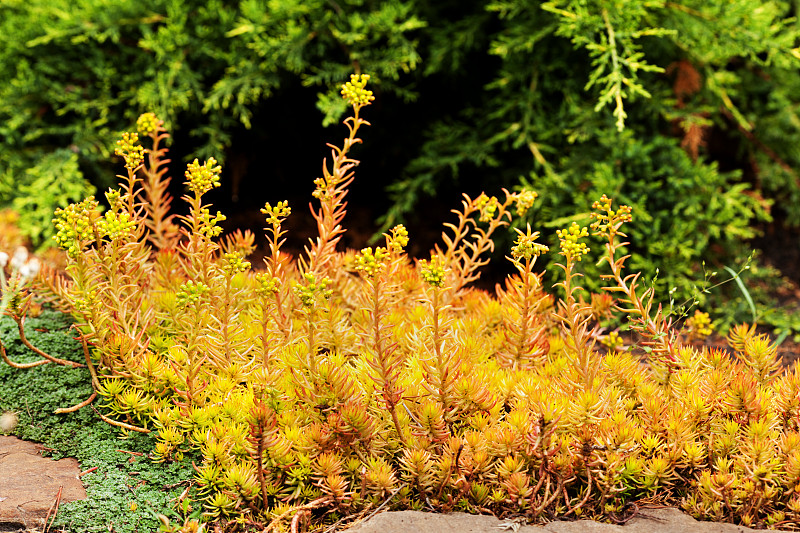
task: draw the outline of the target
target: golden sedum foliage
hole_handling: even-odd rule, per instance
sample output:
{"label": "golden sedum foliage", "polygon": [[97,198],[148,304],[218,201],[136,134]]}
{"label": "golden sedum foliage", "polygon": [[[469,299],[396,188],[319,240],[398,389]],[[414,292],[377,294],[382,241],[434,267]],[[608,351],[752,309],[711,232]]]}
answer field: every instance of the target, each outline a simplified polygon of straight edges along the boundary
{"label": "golden sedum foliage", "polygon": [[[683,344],[646,292],[637,294],[637,278],[622,274],[621,225],[630,221],[630,209],[612,210],[608,198],[597,204],[595,232],[603,238],[610,285],[618,307],[640,331],[651,358],[649,366],[615,340],[608,351],[597,346],[599,318],[613,311],[608,296],[584,302],[575,265],[586,252],[587,228],[563,229],[562,261],[564,297],[550,296],[533,264],[545,247],[535,244],[536,232],[519,232],[512,262],[518,272],[493,294],[470,288],[493,245],[490,236],[537,197],[530,192],[464,198],[461,210],[428,260],[415,263],[404,253],[409,234],[395,227],[385,245],[355,253],[337,250],[345,199],[356,162],[348,154],[364,121],[357,112],[370,102],[362,85],[345,93],[355,106],[343,148],[335,147],[317,182],[319,206],[312,211],[321,232],[296,262],[280,251],[290,210],[285,203],[265,206],[269,255],[257,272],[245,259],[252,250],[252,235],[238,233],[217,241],[222,214],[212,217],[202,198],[219,172],[214,162],[192,164],[186,176],[197,183],[184,198],[190,208],[178,231],[160,207],[171,202],[161,188],[163,148],[156,154],[128,145],[128,152],[150,156],[146,162],[130,169],[113,207],[114,220],[138,221],[121,231],[106,231],[95,204],[79,204],[61,220],[63,246],[71,251],[67,279],[49,278],[49,289],[79,323],[95,388],[112,420],[126,431],[154,431],[157,436],[155,455],[162,462],[197,452],[196,494],[210,519],[236,518],[283,529],[298,512],[328,522],[390,501],[390,507],[520,514],[534,521],[560,516],[591,516],[623,521],[640,497],[677,503],[697,516],[767,525],[800,519],[800,375],[795,368],[779,373],[774,347],[748,327],[734,330],[730,342],[737,356]],[[161,122],[149,116],[147,134],[154,141],[165,137]]]}

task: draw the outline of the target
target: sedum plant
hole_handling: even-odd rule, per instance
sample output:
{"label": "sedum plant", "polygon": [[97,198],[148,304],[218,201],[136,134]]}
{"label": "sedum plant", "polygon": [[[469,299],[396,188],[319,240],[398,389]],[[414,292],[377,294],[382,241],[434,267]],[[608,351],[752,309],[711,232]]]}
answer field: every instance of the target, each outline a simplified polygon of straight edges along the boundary
{"label": "sedum plant", "polygon": [[[624,523],[641,499],[677,504],[698,517],[762,526],[786,525],[800,520],[800,375],[795,367],[780,372],[775,347],[752,327],[742,326],[730,332],[731,353],[692,345],[655,303],[653,290],[640,290],[638,274],[625,274],[625,225],[633,220],[632,210],[603,197],[594,204],[591,226],[575,224],[558,231],[561,298],[550,295],[535,261],[549,250],[530,227],[518,231],[509,259],[516,271],[494,295],[472,287],[494,246],[492,237],[529,209],[537,198],[532,191],[465,197],[429,258],[415,262],[405,252],[410,236],[402,225],[387,231],[384,244],[354,252],[340,249],[347,194],[358,162],[351,153],[367,123],[362,114],[373,98],[366,75],[353,75],[341,92],[353,110],[344,144],[333,147],[315,184],[313,214],[319,232],[296,261],[281,250],[291,210],[285,202],[264,204],[268,253],[260,269],[247,260],[255,242],[248,232],[223,237],[219,224],[225,217],[205,202],[204,195],[219,184],[220,166],[213,160],[191,162],[185,171],[187,214],[171,218],[165,187],[163,125],[154,115],[142,115],[137,133],[125,133],[116,150],[126,163],[119,189],[106,192],[109,209],[102,213],[93,197],[56,211],[56,240],[70,258],[63,275],[50,271],[39,277],[40,292],[75,318],[94,391],[85,403],[101,402],[102,418],[126,432],[154,432],[158,440],[151,457],[162,462],[197,453],[194,482],[205,518],[233,528],[297,531],[304,524],[337,525],[384,507],[517,515],[534,522],[561,517],[593,517]],[[592,253],[584,240],[592,232],[604,240],[605,296],[586,294],[576,265]],[[644,340],[637,347],[623,346],[619,336],[604,335],[599,322],[611,312],[626,318]]]}

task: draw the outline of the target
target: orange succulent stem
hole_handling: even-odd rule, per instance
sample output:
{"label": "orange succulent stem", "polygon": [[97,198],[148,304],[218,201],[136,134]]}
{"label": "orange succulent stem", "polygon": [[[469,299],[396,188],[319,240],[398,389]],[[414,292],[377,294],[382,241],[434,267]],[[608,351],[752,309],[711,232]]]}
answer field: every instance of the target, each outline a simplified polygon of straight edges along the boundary
{"label": "orange succulent stem", "polygon": [[372,308],[369,312],[372,316],[373,341],[375,346],[377,369],[379,374],[383,397],[389,411],[400,441],[405,444],[405,440],[397,413],[397,405],[400,399],[401,392],[397,384],[396,367],[399,361],[391,361],[391,348],[386,343],[382,321],[384,314],[384,307],[385,299],[382,293],[382,275],[368,280],[372,290]]}
{"label": "orange succulent stem", "polygon": [[575,262],[571,256],[567,255],[566,265],[558,264],[565,272],[565,280],[558,284],[565,290],[565,299],[559,302],[560,314],[557,315],[566,329],[568,343],[575,353],[577,366],[582,376],[586,388],[593,388],[598,369],[592,363],[593,348],[595,343],[593,336],[588,331],[588,323],[589,319],[588,308],[579,304],[575,297],[575,292],[581,290],[581,286],[573,285],[573,277],[580,274],[574,273]]}
{"label": "orange succulent stem", "polygon": [[16,322],[21,342],[32,351],[50,362],[65,366],[70,366],[74,368],[85,367],[82,364],[75,362],[58,358],[50,355],[41,350],[30,343],[26,336],[24,329],[25,318],[27,314],[27,310],[30,305],[30,296],[28,296],[24,302],[20,306],[20,314],[15,313],[11,313],[12,319]]}
{"label": "orange succulent stem", "polygon": [[[281,220],[272,223],[271,228],[267,229],[267,238],[270,251],[270,256],[266,263],[269,272],[274,279],[279,280],[282,284],[285,280],[285,260],[281,255],[281,247],[286,240],[282,238],[286,231],[281,228]],[[275,304],[273,313],[273,317],[279,330],[287,341],[291,333],[289,318],[289,314],[286,309],[285,295],[281,286],[274,292]]]}
{"label": "orange succulent stem", "polygon": [[623,222],[617,222],[608,233],[608,242],[605,242],[606,256],[602,259],[608,263],[612,273],[602,275],[603,278],[613,280],[616,285],[605,289],[611,292],[622,292],[627,298],[623,301],[631,307],[616,307],[625,314],[633,316],[638,323],[640,328],[654,346],[653,353],[666,363],[668,372],[673,373],[673,367],[677,360],[675,353],[677,348],[677,335],[671,327],[669,320],[664,316],[660,304],[656,310],[655,319],[651,316],[653,300],[653,294],[652,289],[647,289],[643,296],[639,296],[636,291],[639,273],[624,276],[622,272],[627,255],[620,258],[615,257],[619,248],[630,243],[617,241],[616,235],[626,236],[618,230]]}
{"label": "orange succulent stem", "polygon": [[435,286],[431,288],[433,295],[431,299],[432,323],[432,342],[434,351],[437,392],[441,404],[447,420],[451,406],[449,400],[448,387],[449,383],[455,378],[454,372],[451,371],[442,349],[443,334],[441,320],[441,314],[442,310],[441,301],[441,296],[442,288]]}
{"label": "orange succulent stem", "polygon": [[224,351],[225,363],[231,363],[231,345],[229,332],[231,313],[230,314],[231,302],[231,283],[232,275],[225,275],[225,287],[223,299],[222,320],[219,327],[220,327],[222,338],[222,344]]}
{"label": "orange succulent stem", "polygon": [[173,215],[169,215],[172,198],[167,191],[171,178],[165,176],[168,170],[166,166],[171,160],[163,158],[167,153],[167,148],[159,146],[161,142],[169,138],[162,125],[160,120],[158,125],[149,135],[152,141],[152,147],[148,151],[148,164],[142,168],[145,178],[141,184],[147,200],[144,205],[147,218],[146,223],[150,231],[149,240],[160,250],[169,247],[173,244],[177,231],[172,223]]}
{"label": "orange succulent stem", "polygon": [[0,357],[10,366],[17,369],[26,369],[31,368],[45,364],[49,363],[51,361],[44,359],[28,363],[17,363],[13,361],[9,358],[7,354],[4,346],[0,340]]}
{"label": "orange succulent stem", "polygon": [[314,318],[315,313],[310,310],[306,310],[307,340],[307,365],[313,376],[316,372],[316,340]]}
{"label": "orange succulent stem", "polygon": [[360,105],[353,105],[354,115],[344,120],[350,134],[344,140],[342,148],[329,144],[332,155],[331,167],[329,171],[327,160],[323,160],[323,178],[319,178],[315,181],[317,188],[313,195],[320,200],[319,210],[310,206],[312,214],[317,223],[318,237],[306,250],[308,258],[306,271],[316,275],[324,273],[328,262],[335,251],[336,245],[345,231],[341,225],[346,212],[346,204],[345,200],[349,187],[354,179],[354,169],[359,162],[347,156],[353,145],[362,142],[356,135],[360,126],[370,124],[359,116]]}

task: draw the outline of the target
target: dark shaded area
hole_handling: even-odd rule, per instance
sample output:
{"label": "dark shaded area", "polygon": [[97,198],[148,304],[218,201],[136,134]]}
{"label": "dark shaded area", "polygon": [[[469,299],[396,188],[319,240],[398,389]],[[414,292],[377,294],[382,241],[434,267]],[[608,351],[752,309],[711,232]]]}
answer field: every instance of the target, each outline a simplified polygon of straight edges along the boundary
{"label": "dark shaded area", "polygon": [[762,252],[765,259],[769,264],[780,270],[782,274],[795,284],[800,284],[800,228],[788,226],[785,220],[785,212],[779,208],[773,209],[774,221],[768,224],[762,224],[759,228],[762,235],[753,241],[753,246]]}
{"label": "dark shaded area", "polygon": [[[208,194],[207,201],[227,216],[226,232],[248,229],[254,233],[259,246],[254,263],[258,265],[265,250],[264,221],[260,208],[267,202],[288,201],[293,211],[285,226],[289,230],[285,250],[297,255],[316,234],[316,224],[309,211],[314,179],[321,175],[323,158],[331,158],[326,142],[340,145],[348,130],[341,123],[325,128],[321,126],[321,114],[314,108],[315,92],[297,85],[288,101],[281,98],[265,100],[254,115],[252,129],[241,127],[233,134],[232,148],[225,154],[221,187]],[[350,153],[360,161],[348,198],[348,212],[344,223],[347,230],[342,242],[345,247],[358,249],[379,242],[379,218],[392,204],[385,187],[400,178],[409,156],[407,148],[421,145],[422,139],[411,134],[423,128],[429,114],[438,108],[439,103],[456,101],[443,97],[452,90],[447,83],[437,84],[434,79],[417,102],[403,102],[389,95],[381,95],[380,104],[366,108],[363,116],[374,125],[359,130],[363,142]],[[444,222],[456,220],[451,210],[459,207],[462,193],[476,195],[482,191],[499,195],[503,186],[511,186],[501,179],[493,182],[486,180],[487,169],[466,168],[454,179],[440,180],[435,196],[420,197],[417,209],[404,222],[412,235],[408,253],[417,258],[426,257],[440,238]],[[785,215],[779,206],[773,210],[774,222],[759,225],[761,236],[752,242],[767,263],[777,268],[791,281],[800,283],[800,229],[787,225]],[[191,139],[177,135],[171,147],[174,206],[176,212],[185,212],[185,204],[177,199],[184,193],[183,172]],[[513,237],[513,230],[497,234],[498,248],[479,285],[490,290],[512,270],[504,257]],[[731,141],[725,132],[715,128],[709,134],[709,148],[723,171],[737,168],[736,154],[724,151]]]}
{"label": "dark shaded area", "polygon": [[[232,134],[232,146],[224,155],[221,186],[206,195],[206,202],[227,216],[224,226],[227,234],[237,229],[253,231],[260,249],[255,253],[256,265],[265,251],[264,216],[260,211],[266,202],[288,201],[293,211],[284,226],[287,230],[285,250],[296,255],[301,253],[308,240],[316,236],[316,223],[309,210],[309,201],[318,205],[312,197],[314,179],[322,175],[323,158],[331,159],[331,151],[327,143],[340,146],[349,131],[341,122],[326,128],[321,125],[322,114],[315,108],[316,91],[301,86],[299,82],[284,94],[262,101],[254,114],[251,129],[240,127]],[[361,162],[355,170],[356,177],[348,195],[348,212],[344,224],[347,231],[342,240],[343,246],[357,249],[380,242],[378,219],[392,206],[386,187],[399,179],[409,160],[423,143],[423,131],[432,114],[455,113],[465,100],[478,96],[479,91],[459,91],[451,77],[432,77],[416,102],[404,102],[395,96],[378,92],[375,104],[364,109],[361,115],[373,125],[358,130],[363,143],[354,147],[350,155]],[[414,257],[425,257],[440,240],[443,223],[457,219],[451,210],[459,208],[463,192],[474,196],[485,190],[489,194],[502,195],[501,189],[513,184],[486,180],[487,169],[467,168],[460,170],[458,177],[440,180],[434,196],[421,196],[416,210],[403,221],[410,233],[409,253]],[[184,172],[194,141],[184,134],[177,134],[170,145],[173,205],[173,212],[186,214],[186,204],[179,199],[184,192]],[[510,270],[501,264],[510,240],[504,240],[481,285],[490,288]]]}

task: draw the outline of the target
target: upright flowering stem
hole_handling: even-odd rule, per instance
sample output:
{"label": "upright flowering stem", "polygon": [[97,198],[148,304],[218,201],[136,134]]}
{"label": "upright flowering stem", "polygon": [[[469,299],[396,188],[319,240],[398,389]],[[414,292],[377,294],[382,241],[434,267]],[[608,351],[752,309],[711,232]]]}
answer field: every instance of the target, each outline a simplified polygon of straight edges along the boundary
{"label": "upright flowering stem", "polygon": [[286,201],[280,201],[274,207],[268,202],[260,211],[266,215],[266,220],[269,226],[265,229],[270,251],[269,258],[265,259],[268,275],[263,275],[260,281],[265,297],[268,293],[274,300],[274,306],[264,307],[264,316],[263,327],[266,328],[266,312],[271,313],[276,325],[284,340],[288,340],[291,334],[291,323],[290,312],[287,308],[287,301],[289,297],[287,293],[288,287],[285,282],[287,274],[286,269],[287,256],[281,254],[281,247],[285,241],[283,235],[287,232],[282,229],[282,223],[291,213],[291,209]]}
{"label": "upright flowering stem", "polygon": [[390,414],[400,440],[405,444],[405,438],[397,414],[397,408],[402,396],[402,389],[398,386],[399,374],[399,368],[403,360],[397,352],[396,346],[387,346],[387,340],[385,336],[383,320],[385,314],[384,301],[382,297],[381,279],[370,280],[373,307],[371,311],[375,358],[369,362],[377,372],[378,376],[377,382],[381,385],[383,399]]}
{"label": "upright flowering stem", "polygon": [[542,327],[536,328],[537,309],[547,297],[541,289],[540,276],[533,272],[533,267],[538,256],[548,251],[548,247],[534,241],[539,235],[538,231],[532,233],[529,224],[525,233],[517,229],[518,237],[512,250],[511,262],[519,272],[519,277],[509,277],[506,282],[506,289],[501,295],[510,309],[516,311],[517,316],[504,314],[506,347],[498,353],[498,359],[503,365],[513,369],[522,368],[531,368],[543,362],[549,348],[546,329]]}
{"label": "upright flowering stem", "polygon": [[327,288],[330,283],[330,279],[324,277],[319,279],[313,273],[307,272],[304,275],[304,283],[296,283],[293,288],[302,306],[302,311],[306,319],[306,343],[307,347],[306,364],[312,374],[316,373],[316,363],[318,348],[318,342],[316,334],[316,323],[320,309],[321,300],[329,300],[333,291]]}
{"label": "upright flowering stem", "polygon": [[330,171],[326,160],[323,161],[323,177],[315,179],[316,189],[312,195],[320,201],[320,208],[316,210],[312,208],[312,214],[317,222],[318,236],[307,248],[308,259],[303,270],[317,275],[328,274],[327,264],[333,255],[337,244],[344,232],[341,223],[345,215],[345,199],[348,189],[354,178],[353,169],[359,162],[347,156],[353,145],[362,141],[356,136],[359,128],[370,123],[360,117],[360,110],[371,103],[375,99],[371,91],[365,89],[369,75],[351,75],[351,81],[343,85],[341,94],[353,107],[354,115],[344,120],[349,132],[341,148],[328,143],[332,151],[332,160]]}
{"label": "upright flowering stem", "polygon": [[390,338],[391,324],[386,323],[385,319],[387,312],[389,294],[392,290],[386,278],[387,267],[396,259],[409,240],[404,227],[399,226],[393,229],[386,248],[378,247],[374,251],[370,248],[363,249],[356,259],[356,268],[366,280],[368,292],[368,310],[371,320],[371,334],[364,335],[371,345],[372,353],[368,361],[372,371],[372,378],[380,388],[383,401],[389,412],[400,440],[405,444],[405,438],[397,412],[397,406],[401,402],[403,390],[399,385],[403,357],[397,349],[396,343],[392,343]]}
{"label": "upright flowering stem", "polygon": [[179,231],[172,221],[174,215],[169,214],[172,198],[167,192],[171,178],[165,177],[168,170],[167,165],[171,160],[165,158],[168,149],[161,145],[169,136],[163,126],[163,121],[159,119],[152,113],[143,113],[137,121],[137,128],[140,135],[151,137],[151,147],[147,152],[147,164],[141,167],[144,178],[142,182],[142,188],[146,200],[144,207],[146,214],[145,224],[150,231],[148,238],[153,245],[159,250],[171,248],[175,243],[179,235]]}
{"label": "upright flowering stem", "polygon": [[631,207],[622,205],[616,211],[612,209],[612,200],[603,195],[600,200],[594,203],[592,216],[595,220],[591,226],[595,234],[606,238],[606,255],[601,258],[600,263],[607,262],[612,273],[602,275],[603,279],[612,280],[615,284],[604,289],[610,292],[616,292],[625,295],[620,300],[626,307],[616,306],[619,310],[631,317],[635,325],[649,340],[647,344],[652,356],[667,367],[667,380],[672,372],[677,359],[678,340],[676,331],[671,327],[671,322],[664,314],[660,305],[653,311],[654,290],[650,287],[640,296],[637,292],[640,273],[623,275],[624,264],[629,256],[617,257],[618,250],[630,243],[618,241],[618,237],[628,237],[620,231],[623,224],[632,220]]}
{"label": "upright flowering stem", "polygon": [[125,132],[117,143],[116,155],[124,157],[127,176],[118,176],[126,181],[120,187],[126,192],[123,197],[127,204],[127,210],[130,215],[135,217],[137,210],[136,197],[139,191],[138,184],[140,180],[136,175],[136,173],[142,164],[146,150],[137,142],[139,138],[138,133]]}
{"label": "upright flowering stem", "polygon": [[442,298],[445,288],[446,271],[438,256],[434,256],[430,262],[421,261],[421,277],[428,287],[426,292],[431,311],[429,327],[431,331],[431,337],[429,347],[432,356],[431,360],[421,361],[425,372],[425,379],[424,388],[437,398],[444,413],[445,420],[450,421],[456,417],[454,401],[456,383],[461,375],[460,365],[453,345],[445,342],[450,338],[447,334],[447,328],[450,323],[451,319],[443,315],[450,306],[442,302]]}
{"label": "upright flowering stem", "polygon": [[212,283],[212,268],[215,263],[214,254],[219,247],[210,240],[220,235],[223,229],[217,225],[227,218],[218,211],[215,217],[211,215],[209,209],[203,206],[202,196],[213,188],[220,186],[219,176],[221,168],[213,157],[201,165],[197,159],[189,164],[185,173],[189,190],[193,194],[182,197],[190,205],[190,216],[180,218],[189,226],[182,231],[188,238],[188,242],[182,245],[184,256],[187,260],[187,271],[195,279],[199,279],[208,286]]}
{"label": "upright flowering stem", "polygon": [[588,236],[588,231],[574,223],[568,229],[558,230],[561,249],[560,253],[565,259],[565,264],[556,263],[565,272],[565,278],[563,282],[556,284],[564,289],[565,297],[559,301],[559,311],[557,315],[566,331],[566,341],[569,353],[574,355],[577,369],[584,386],[588,389],[592,389],[597,385],[595,381],[598,369],[593,359],[594,349],[594,336],[589,333],[590,307],[582,304],[575,297],[575,292],[582,290],[581,286],[573,285],[573,278],[581,275],[574,272],[575,265],[590,249],[580,239]]}
{"label": "upright flowering stem", "polygon": [[[236,348],[241,348],[243,335],[240,321],[235,320],[240,306],[236,303],[241,301],[241,289],[236,291],[233,287],[234,277],[247,271],[251,265],[249,261],[244,260],[243,253],[236,251],[224,253],[222,266],[225,282],[225,287],[223,298],[222,318],[220,323],[225,361],[228,365],[233,361],[233,355],[240,356]],[[240,339],[235,339],[237,331]]]}
{"label": "upright flowering stem", "polygon": [[189,280],[180,286],[176,294],[176,299],[180,308],[181,316],[179,322],[184,324],[185,330],[182,346],[172,346],[175,355],[172,359],[178,361],[173,365],[179,365],[184,361],[186,367],[184,372],[179,371],[177,375],[183,375],[185,387],[181,390],[176,388],[176,393],[185,399],[185,404],[182,406],[187,412],[193,404],[198,403],[198,393],[204,388],[206,384],[198,384],[197,380],[210,351],[201,350],[202,344],[203,331],[207,325],[205,300],[211,290],[209,286],[201,282],[196,282]]}

